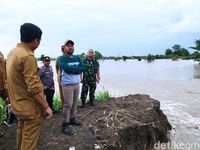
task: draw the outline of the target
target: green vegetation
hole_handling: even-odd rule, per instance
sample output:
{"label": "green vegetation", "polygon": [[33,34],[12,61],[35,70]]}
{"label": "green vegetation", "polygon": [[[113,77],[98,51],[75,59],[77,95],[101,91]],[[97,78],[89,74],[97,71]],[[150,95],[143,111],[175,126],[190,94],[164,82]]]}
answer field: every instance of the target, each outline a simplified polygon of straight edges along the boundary
{"label": "green vegetation", "polygon": [[149,54],[147,57],[147,62],[151,62],[155,60],[155,57],[153,55]]}
{"label": "green vegetation", "polygon": [[103,101],[109,99],[111,96],[108,90],[103,90],[105,91],[98,92],[96,93],[95,98],[97,101]]}
{"label": "green vegetation", "polygon": [[173,56],[172,59],[173,61],[177,61],[178,60],[178,56]]}
{"label": "green vegetation", "polygon": [[[146,56],[116,56],[118,57],[111,56],[107,57],[103,57],[103,59],[114,60],[116,61],[121,60],[125,61],[129,59],[137,59],[138,61],[145,60],[148,62],[151,62],[157,59],[169,59],[176,60],[181,59],[186,60],[191,59],[200,60],[200,53],[197,51],[194,52],[190,54],[188,50],[185,48],[184,48],[177,44],[176,44],[171,47],[172,48],[167,48],[164,55],[155,55],[149,54]],[[200,50],[200,40],[198,40],[194,43],[196,43],[196,47],[193,47],[193,49]]]}
{"label": "green vegetation", "polygon": [[[97,60],[103,59],[103,58],[102,54],[98,51],[94,51],[95,57]],[[82,54],[78,54],[79,58],[83,60],[86,58],[86,53],[80,53]]]}
{"label": "green vegetation", "polygon": [[198,40],[197,40],[193,43],[195,43],[195,47],[189,47],[196,50],[200,50],[200,39]]}
{"label": "green vegetation", "polygon": [[53,102],[53,107],[55,111],[56,109],[56,111],[60,109],[61,107],[61,101],[60,97],[57,93],[54,95]]}
{"label": "green vegetation", "polygon": [[[43,60],[45,56],[43,53],[39,58],[36,59],[39,61],[43,61]],[[50,57],[51,61],[55,61],[57,59],[55,58],[51,58]],[[49,56],[50,56],[50,55],[49,54]]]}
{"label": "green vegetation", "polygon": [[84,60],[86,58],[86,54],[84,53],[82,53],[78,55],[81,60]]}
{"label": "green vegetation", "polygon": [[180,47],[182,46],[175,44],[177,45],[172,46],[171,50],[170,48],[166,49],[165,53],[167,57],[168,56],[171,58],[177,57],[181,57],[181,58],[190,56],[190,54],[188,50],[184,48]]}
{"label": "green vegetation", "polygon": [[[176,60],[181,59],[185,60],[192,59],[199,61],[200,59],[200,53],[197,51],[200,51],[200,39],[194,42],[195,44],[195,46],[189,48],[196,50],[198,50],[191,53],[188,50],[188,49],[182,47],[178,44],[173,45],[171,48],[167,48],[165,51],[165,54],[161,55],[155,54],[157,55],[149,54],[146,56],[128,56],[124,55],[120,56],[109,56],[107,57],[102,55],[99,51],[95,50],[95,56],[97,60],[114,60],[116,61],[121,60],[125,61],[129,59],[137,59],[138,61],[145,60],[148,62],[151,62],[157,59],[169,59]],[[87,52],[77,55],[82,59],[83,59],[87,56],[86,55]],[[45,55],[41,55],[41,57],[37,59],[40,60],[42,60],[44,56]],[[51,60],[55,60],[55,58],[51,58]]]}
{"label": "green vegetation", "polygon": [[5,120],[6,116],[6,106],[4,101],[0,98],[0,123]]}
{"label": "green vegetation", "polygon": [[103,58],[103,56],[99,51],[95,51],[95,57],[98,61],[99,60]]}

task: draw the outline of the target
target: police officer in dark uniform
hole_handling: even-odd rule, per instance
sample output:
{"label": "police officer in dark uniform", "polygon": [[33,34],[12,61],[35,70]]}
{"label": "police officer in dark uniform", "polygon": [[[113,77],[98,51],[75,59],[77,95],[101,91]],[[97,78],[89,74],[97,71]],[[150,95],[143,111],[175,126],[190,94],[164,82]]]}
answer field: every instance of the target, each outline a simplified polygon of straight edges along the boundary
{"label": "police officer in dark uniform", "polygon": [[44,93],[46,97],[46,99],[51,109],[54,111],[53,106],[53,99],[55,91],[54,83],[53,74],[53,69],[51,65],[50,64],[51,61],[49,56],[45,56],[43,59],[43,61],[44,65],[40,68],[39,75],[44,87]]}
{"label": "police officer in dark uniform", "polygon": [[82,86],[81,96],[82,104],[80,107],[80,108],[84,108],[85,106],[85,102],[87,98],[88,90],[89,92],[89,102],[90,106],[95,106],[94,103],[95,96],[96,84],[99,83],[100,79],[100,75],[99,64],[97,60],[95,59],[94,55],[94,51],[91,49],[89,49],[87,53],[87,55],[84,61],[82,62],[87,66],[86,69],[81,76]]}

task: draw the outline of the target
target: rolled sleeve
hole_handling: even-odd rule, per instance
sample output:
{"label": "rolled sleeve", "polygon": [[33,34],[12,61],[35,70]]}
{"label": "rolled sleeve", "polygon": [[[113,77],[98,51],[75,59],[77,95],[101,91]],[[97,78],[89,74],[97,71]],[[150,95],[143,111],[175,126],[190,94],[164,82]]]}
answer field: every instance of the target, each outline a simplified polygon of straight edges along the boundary
{"label": "rolled sleeve", "polygon": [[32,56],[28,56],[24,59],[23,63],[22,74],[23,72],[25,83],[26,83],[28,92],[29,92],[33,95],[38,93],[42,91],[43,88],[42,85],[41,81],[38,74],[38,69],[36,59]]}

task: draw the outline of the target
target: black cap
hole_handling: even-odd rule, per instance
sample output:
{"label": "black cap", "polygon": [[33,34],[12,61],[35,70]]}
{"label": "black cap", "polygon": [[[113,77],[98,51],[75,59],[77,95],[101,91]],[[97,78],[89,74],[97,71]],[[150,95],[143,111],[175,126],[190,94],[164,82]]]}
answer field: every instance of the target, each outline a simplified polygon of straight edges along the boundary
{"label": "black cap", "polygon": [[74,42],[71,40],[66,40],[64,44],[64,46],[68,44],[68,43],[72,43],[70,44],[74,45]]}
{"label": "black cap", "polygon": [[43,61],[50,61],[50,57],[49,56],[45,56],[43,59]]}
{"label": "black cap", "polygon": [[36,39],[41,39],[42,31],[39,27],[31,23],[23,23],[25,24],[21,25],[20,29],[21,41],[23,42],[27,42],[27,43],[31,42]]}

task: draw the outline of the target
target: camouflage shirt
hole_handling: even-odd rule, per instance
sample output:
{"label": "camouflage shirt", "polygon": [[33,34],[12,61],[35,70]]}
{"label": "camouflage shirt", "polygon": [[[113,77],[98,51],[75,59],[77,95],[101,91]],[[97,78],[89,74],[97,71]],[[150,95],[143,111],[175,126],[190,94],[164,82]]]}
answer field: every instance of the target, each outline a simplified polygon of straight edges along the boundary
{"label": "camouflage shirt", "polygon": [[96,82],[96,75],[97,71],[99,68],[99,63],[95,58],[91,59],[88,59],[87,56],[83,62],[86,66],[86,69],[83,73],[83,83],[84,81],[88,82],[86,81]]}

